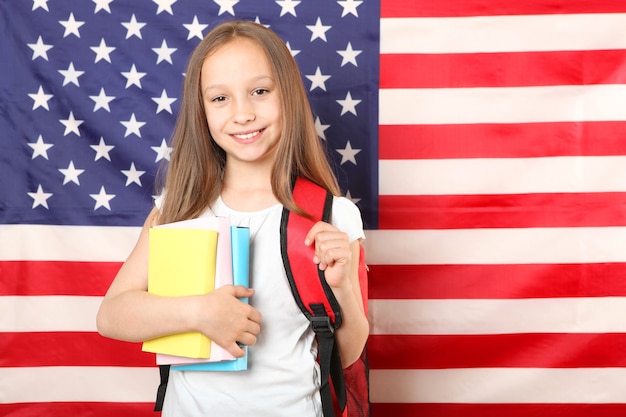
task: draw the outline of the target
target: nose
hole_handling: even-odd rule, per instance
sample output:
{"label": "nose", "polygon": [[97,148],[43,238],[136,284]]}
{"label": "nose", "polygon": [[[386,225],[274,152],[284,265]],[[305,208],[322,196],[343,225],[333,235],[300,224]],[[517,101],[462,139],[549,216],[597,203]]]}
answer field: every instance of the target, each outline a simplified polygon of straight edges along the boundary
{"label": "nose", "polygon": [[256,116],[253,104],[249,100],[244,98],[237,101],[235,106],[233,118],[236,123],[243,124],[247,123],[254,120]]}

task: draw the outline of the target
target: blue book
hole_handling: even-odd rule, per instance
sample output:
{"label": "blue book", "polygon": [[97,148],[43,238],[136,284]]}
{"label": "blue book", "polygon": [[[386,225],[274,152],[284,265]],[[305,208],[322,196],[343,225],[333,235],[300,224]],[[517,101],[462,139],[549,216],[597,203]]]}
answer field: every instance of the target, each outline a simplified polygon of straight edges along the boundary
{"label": "blue book", "polygon": [[[233,284],[249,287],[249,262],[250,240],[250,230],[246,227],[231,226],[232,265],[233,275]],[[215,362],[205,362],[180,365],[172,365],[172,370],[197,371],[238,371],[247,370],[248,358],[248,348],[246,345],[246,355],[240,358]],[[248,303],[248,299],[243,297],[242,301]]]}

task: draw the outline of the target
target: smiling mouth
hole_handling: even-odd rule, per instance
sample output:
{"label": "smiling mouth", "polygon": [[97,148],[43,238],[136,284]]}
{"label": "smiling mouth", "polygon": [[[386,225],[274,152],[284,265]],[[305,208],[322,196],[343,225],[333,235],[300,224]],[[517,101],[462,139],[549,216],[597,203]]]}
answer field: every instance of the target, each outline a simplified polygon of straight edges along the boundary
{"label": "smiling mouth", "polygon": [[256,136],[261,133],[262,130],[258,130],[256,131],[243,134],[233,134],[233,136],[239,139],[244,140],[250,139]]}

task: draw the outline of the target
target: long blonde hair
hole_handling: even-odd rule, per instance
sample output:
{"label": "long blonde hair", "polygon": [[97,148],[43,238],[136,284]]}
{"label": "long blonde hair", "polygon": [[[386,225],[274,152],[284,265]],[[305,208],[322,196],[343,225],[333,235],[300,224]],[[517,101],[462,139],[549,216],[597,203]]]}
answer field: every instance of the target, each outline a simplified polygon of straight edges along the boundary
{"label": "long blonde hair", "polygon": [[166,191],[158,223],[165,223],[197,217],[219,196],[226,160],[225,152],[217,145],[209,133],[200,84],[202,65],[207,58],[219,48],[237,38],[244,37],[257,43],[266,55],[279,93],[283,121],[281,138],[279,142],[271,175],[271,184],[274,195],[288,209],[302,213],[293,200],[292,191],[292,181],[297,176],[302,176],[329,190],[334,195],[339,195],[338,183],[316,132],[311,109],[298,67],[289,50],[279,36],[262,25],[246,21],[229,21],[216,26],[196,47],[189,60],[184,83],[182,103],[172,137],[173,150],[166,172],[166,177],[160,188]]}

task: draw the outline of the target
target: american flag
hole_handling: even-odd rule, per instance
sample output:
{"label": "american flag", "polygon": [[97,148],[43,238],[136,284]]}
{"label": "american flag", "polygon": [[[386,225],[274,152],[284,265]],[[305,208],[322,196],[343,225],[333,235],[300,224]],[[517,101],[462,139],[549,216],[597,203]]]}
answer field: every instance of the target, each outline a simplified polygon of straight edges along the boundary
{"label": "american flag", "polygon": [[379,122],[379,230],[370,231],[367,242],[371,266],[372,394],[377,415],[427,416],[617,416],[626,414],[626,286],[625,282],[626,240],[626,87],[626,3],[610,1],[466,1],[461,0],[381,2]]}
{"label": "american flag", "polygon": [[168,140],[178,108],[185,63],[193,47],[220,21],[236,18],[254,20],[275,30],[293,51],[312,101],[319,135],[328,144],[344,193],[360,205],[367,229],[366,251],[370,266],[371,388],[374,416],[622,416],[626,411],[626,284],[623,278],[626,241],[626,88],[626,3],[614,1],[582,0],[505,1],[347,0],[92,0],[0,0],[0,341],[0,416],[25,417],[45,415],[150,416],[158,379],[153,358],[136,345],[104,339],[95,332],[95,314],[105,290],[134,244],[141,223],[152,205],[153,183],[158,165],[169,158]]}

